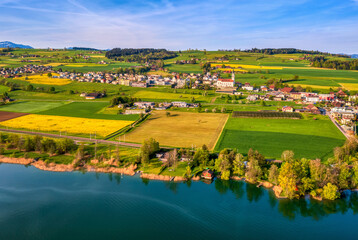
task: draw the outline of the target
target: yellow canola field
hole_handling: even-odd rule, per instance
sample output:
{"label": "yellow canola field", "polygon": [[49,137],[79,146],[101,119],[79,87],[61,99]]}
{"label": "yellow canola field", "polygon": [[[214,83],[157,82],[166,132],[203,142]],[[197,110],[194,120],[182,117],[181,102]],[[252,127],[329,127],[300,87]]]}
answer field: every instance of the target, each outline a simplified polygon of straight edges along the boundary
{"label": "yellow canola field", "polygon": [[[43,74],[42,76],[39,74],[36,75],[33,75],[27,76],[27,80],[26,81],[26,76],[24,76],[14,79],[17,79],[29,82],[35,84],[56,85],[65,85],[71,83],[71,81],[70,79],[66,79],[49,77],[48,78],[47,74]],[[60,74],[52,73],[53,76],[57,76]]]}
{"label": "yellow canola field", "polygon": [[345,89],[354,91],[358,90],[358,83],[338,83],[345,88]]}
{"label": "yellow canola field", "polygon": [[30,114],[24,116],[1,122],[0,124],[9,128],[24,129],[39,131],[50,132],[64,132],[76,134],[91,134],[95,133],[99,136],[106,136],[134,122],[132,121],[114,120],[91,119],[72,117],[55,116],[45,115]]}
{"label": "yellow canola field", "polygon": [[247,70],[234,68],[234,69],[220,68],[218,68],[218,70],[223,71],[232,71],[232,70],[236,72],[249,72]]}
{"label": "yellow canola field", "polygon": [[255,69],[274,70],[281,70],[284,68],[282,67],[266,66],[251,65],[239,64],[228,64],[224,63],[226,64],[211,64],[211,67],[221,67],[223,65],[228,66],[234,68],[238,68],[251,69]]}
{"label": "yellow canola field", "polygon": [[71,67],[83,67],[98,66],[106,66],[109,64],[105,64],[89,63],[75,63],[71,64],[67,64],[64,66]]}
{"label": "yellow canola field", "polygon": [[44,65],[47,66],[51,66],[55,67],[65,64],[63,63],[55,62],[57,63],[49,63]]}

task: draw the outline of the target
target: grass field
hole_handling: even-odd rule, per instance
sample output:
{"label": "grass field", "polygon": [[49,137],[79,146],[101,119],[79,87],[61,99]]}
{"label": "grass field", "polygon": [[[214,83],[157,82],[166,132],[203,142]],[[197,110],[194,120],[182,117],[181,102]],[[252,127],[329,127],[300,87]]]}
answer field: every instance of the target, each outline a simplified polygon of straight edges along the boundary
{"label": "grass field", "polygon": [[[26,81],[33,84],[37,84],[52,85],[58,86],[59,85],[66,85],[72,82],[70,79],[55,78],[49,77],[48,78],[47,74],[43,74],[42,76],[39,74],[35,75],[33,75],[27,76],[27,80],[25,76],[23,76],[15,79]],[[53,74],[54,76],[58,76],[58,74]]]}
{"label": "grass field", "polygon": [[[140,115],[129,115],[107,114],[103,114],[100,112],[108,106],[108,102],[73,102],[71,103],[47,110],[47,111],[40,112],[40,114],[47,115],[75,117],[87,118],[92,119],[117,120],[123,120],[134,121],[138,119]],[[118,107],[117,110],[118,113]]]}
{"label": "grass field", "polygon": [[345,138],[328,118],[323,116],[318,120],[309,119],[305,120],[279,119],[275,119],[229,118],[221,136],[215,148],[218,151],[225,148],[237,148],[239,152],[246,154],[250,148],[257,150],[261,153],[270,158],[280,158],[281,154],[284,150],[293,150],[296,157],[301,158],[303,157],[312,159],[317,158],[326,159],[332,156],[334,147],[343,145]]}
{"label": "grass field", "polygon": [[212,101],[210,96],[205,96],[193,94],[175,93],[171,93],[159,92],[143,90],[135,93],[132,97],[143,99],[149,99],[168,100],[173,100],[190,102],[193,97],[196,101],[203,102],[208,102]]}
{"label": "grass field", "polygon": [[58,102],[42,101],[23,101],[21,102],[16,102],[9,104],[1,106],[0,107],[0,111],[18,112],[27,113],[36,113],[58,107],[63,105],[67,103],[59,101]]}
{"label": "grass field", "polygon": [[105,137],[111,133],[116,131],[132,123],[133,121],[110,120],[94,119],[80,118],[72,117],[54,116],[33,114],[29,114],[24,116],[1,122],[1,125],[6,127],[18,129],[38,130],[46,132],[66,132],[72,134],[88,134],[95,133],[99,136]]}
{"label": "grass field", "polygon": [[131,132],[125,135],[125,140],[131,142],[142,143],[144,140],[152,137],[158,141],[162,145],[180,147],[190,147],[194,146],[201,147],[204,143],[211,149],[213,149],[217,140],[228,117],[228,115],[224,114],[198,113],[176,112],[171,112],[171,116],[167,117],[165,111],[156,111],[148,120]]}

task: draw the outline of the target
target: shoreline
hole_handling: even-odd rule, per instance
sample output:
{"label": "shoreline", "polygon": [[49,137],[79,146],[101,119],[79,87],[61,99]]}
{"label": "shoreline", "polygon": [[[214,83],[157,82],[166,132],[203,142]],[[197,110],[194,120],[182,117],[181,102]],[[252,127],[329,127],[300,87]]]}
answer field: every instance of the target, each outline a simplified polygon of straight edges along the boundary
{"label": "shoreline", "polygon": [[[120,168],[111,166],[105,167],[100,167],[88,165],[84,167],[76,167],[72,164],[65,165],[67,164],[46,163],[42,160],[36,161],[30,158],[16,158],[1,156],[0,154],[0,163],[24,165],[25,166],[32,166],[38,169],[43,171],[58,172],[68,172],[79,171],[84,170],[88,172],[107,173],[124,174],[130,176],[136,175],[137,164],[133,164],[125,168]],[[140,172],[140,178],[152,180],[157,180],[167,182],[171,181],[174,182],[184,182],[189,180],[194,181],[198,181],[202,178],[199,176],[195,176],[189,179],[181,176],[176,176],[160,175]],[[281,195],[282,191],[282,188],[271,183],[267,181],[261,181],[253,183],[249,180],[242,177],[232,176],[229,180],[238,181],[243,181],[250,184],[256,185],[258,188],[261,187],[272,190],[277,199],[287,199],[287,197]],[[321,197],[309,195],[312,200],[322,201]]]}

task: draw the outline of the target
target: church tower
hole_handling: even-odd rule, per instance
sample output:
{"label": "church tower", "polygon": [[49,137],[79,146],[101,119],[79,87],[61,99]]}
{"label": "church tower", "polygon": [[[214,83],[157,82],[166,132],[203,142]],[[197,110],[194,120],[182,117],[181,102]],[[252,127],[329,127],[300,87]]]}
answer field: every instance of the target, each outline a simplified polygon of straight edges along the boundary
{"label": "church tower", "polygon": [[233,70],[232,72],[232,79],[235,84],[235,74]]}

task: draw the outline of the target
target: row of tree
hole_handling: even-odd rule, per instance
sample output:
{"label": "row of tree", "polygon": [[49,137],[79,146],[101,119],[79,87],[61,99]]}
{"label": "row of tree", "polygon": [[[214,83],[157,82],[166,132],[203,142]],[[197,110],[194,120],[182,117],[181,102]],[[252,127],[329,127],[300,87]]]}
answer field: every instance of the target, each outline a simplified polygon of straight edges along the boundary
{"label": "row of tree", "polygon": [[318,56],[320,57],[315,57],[311,59],[312,63],[311,64],[312,67],[325,68],[329,68],[339,70],[358,70],[358,60],[329,60],[322,56]]}
{"label": "row of tree", "polygon": [[[250,149],[246,157],[234,149],[224,149],[218,155],[211,153],[205,145],[201,148],[192,151],[188,149],[173,150],[168,153],[169,155],[166,165],[175,168],[180,158],[184,158],[189,159],[186,176],[190,178],[194,170],[211,168],[223,180],[228,180],[234,176],[241,177],[252,183],[256,183],[262,181],[267,181],[275,185],[280,187],[282,191],[281,195],[291,199],[298,198],[307,194],[317,197],[332,200],[339,198],[341,190],[358,188],[358,143],[354,140],[347,140],[343,147],[338,147],[334,149],[334,157],[329,159],[324,163],[319,159],[314,160],[302,159],[296,159],[293,152],[288,150],[283,152],[281,158],[282,161],[269,161],[261,154],[257,151]],[[154,154],[159,151],[159,143],[153,139],[149,139],[143,143],[140,154],[139,161],[143,164],[149,163],[150,159],[155,157]]]}

